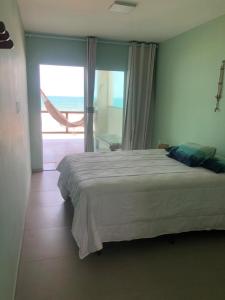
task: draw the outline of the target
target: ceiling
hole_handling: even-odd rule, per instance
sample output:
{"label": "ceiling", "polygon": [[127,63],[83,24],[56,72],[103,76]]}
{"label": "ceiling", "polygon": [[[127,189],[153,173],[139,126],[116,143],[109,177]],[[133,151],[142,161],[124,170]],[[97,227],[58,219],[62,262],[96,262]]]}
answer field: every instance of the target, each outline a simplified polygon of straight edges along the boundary
{"label": "ceiling", "polygon": [[132,40],[152,41],[159,42],[163,41],[204,23],[216,18],[221,15],[225,14],[225,0],[137,0],[138,6],[134,11],[128,14],[121,14],[110,12],[108,9],[114,0],[18,0],[19,5],[25,30],[34,32],[76,36],[96,36],[102,38],[114,39],[127,41]]}

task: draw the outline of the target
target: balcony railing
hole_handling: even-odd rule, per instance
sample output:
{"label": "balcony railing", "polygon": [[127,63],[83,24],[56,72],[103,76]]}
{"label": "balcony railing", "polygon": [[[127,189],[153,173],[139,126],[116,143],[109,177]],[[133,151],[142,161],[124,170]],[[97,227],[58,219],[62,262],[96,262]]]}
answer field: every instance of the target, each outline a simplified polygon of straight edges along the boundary
{"label": "balcony railing", "polygon": [[[83,134],[84,132],[84,128],[83,126],[75,127],[66,127],[60,124],[55,120],[52,117],[46,110],[42,110],[41,112],[42,126],[42,133],[49,134],[69,134],[78,133]],[[84,114],[84,112],[76,111],[61,111],[61,113],[65,116],[67,120],[71,122],[75,122],[83,118]]]}

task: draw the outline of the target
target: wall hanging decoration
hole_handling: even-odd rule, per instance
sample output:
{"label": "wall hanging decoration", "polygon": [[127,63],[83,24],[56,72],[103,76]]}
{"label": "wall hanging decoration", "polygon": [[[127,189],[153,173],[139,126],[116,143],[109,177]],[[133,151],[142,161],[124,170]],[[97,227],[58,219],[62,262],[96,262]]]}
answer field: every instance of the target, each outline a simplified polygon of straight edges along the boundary
{"label": "wall hanging decoration", "polygon": [[8,32],[8,30],[7,32],[4,24],[4,23],[0,21],[0,49],[9,49],[13,48],[14,45],[12,39],[11,41],[10,36]]}
{"label": "wall hanging decoration", "polygon": [[222,97],[223,85],[224,80],[225,64],[225,59],[224,61],[223,59],[222,64],[220,68],[220,74],[219,78],[218,87],[217,95],[215,96],[216,100],[217,100],[215,109],[214,111],[216,112],[220,110],[220,101]]}

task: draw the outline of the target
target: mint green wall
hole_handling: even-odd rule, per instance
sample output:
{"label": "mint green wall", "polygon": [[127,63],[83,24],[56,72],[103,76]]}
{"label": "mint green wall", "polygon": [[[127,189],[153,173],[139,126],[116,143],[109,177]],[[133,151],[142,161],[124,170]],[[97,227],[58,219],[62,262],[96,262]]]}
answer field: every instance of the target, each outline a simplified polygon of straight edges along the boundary
{"label": "mint green wall", "polygon": [[[31,145],[31,152],[32,170],[40,170],[42,167],[42,148],[41,125],[40,112],[41,106],[39,92],[40,87],[39,70],[39,64],[67,65],[70,66],[84,66],[86,58],[86,45],[85,41],[79,41],[62,37],[52,37],[42,35],[40,36],[32,34],[31,35],[27,34],[26,41],[28,84],[29,110]],[[97,49],[96,68],[102,70],[127,70],[128,50],[128,46],[126,45],[99,43],[97,45]]]}
{"label": "mint green wall", "polygon": [[[28,197],[30,180],[30,163],[29,150],[27,96],[26,75],[24,44],[24,36],[15,0],[1,0],[0,20],[4,21],[14,43],[14,48],[10,50],[0,50],[0,242],[0,299],[5,300],[12,300],[14,295],[17,271],[25,218],[25,211]],[[18,112],[16,109],[16,101],[18,106]]]}
{"label": "mint green wall", "polygon": [[101,42],[97,44],[96,57],[96,68],[99,70],[104,70],[121,71],[125,71],[127,70],[128,58],[128,45],[119,44],[102,43]]}
{"label": "mint green wall", "polygon": [[189,141],[197,142],[216,146],[219,152],[225,153],[225,88],[221,104],[221,112],[217,113],[214,112],[215,102],[215,96],[217,92],[217,85],[221,63],[225,56],[225,15],[211,22],[194,29],[166,42],[160,44],[158,56],[156,112],[154,135],[154,144],[156,145],[160,142],[168,143],[172,145]]}

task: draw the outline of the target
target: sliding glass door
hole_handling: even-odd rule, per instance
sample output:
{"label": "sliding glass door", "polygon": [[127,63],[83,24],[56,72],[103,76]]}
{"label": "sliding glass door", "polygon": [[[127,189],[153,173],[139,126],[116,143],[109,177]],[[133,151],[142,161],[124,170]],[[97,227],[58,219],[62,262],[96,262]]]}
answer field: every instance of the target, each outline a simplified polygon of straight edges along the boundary
{"label": "sliding glass door", "polygon": [[[81,147],[77,145],[80,140],[84,138],[84,134],[86,124],[83,118],[86,110],[84,108],[84,67],[78,67],[40,65],[40,82],[42,105],[41,109],[42,124],[43,142],[44,164],[56,165],[63,156],[70,153],[80,152],[83,151],[83,142]],[[124,95],[124,82],[125,72],[120,71],[96,70],[95,79],[93,129],[94,137],[94,151],[109,150],[116,150],[120,148],[122,137],[123,111]],[[74,123],[79,122],[79,120],[83,120],[81,125],[73,127]],[[50,145],[54,143],[51,153],[51,158],[45,154],[50,154]],[[55,147],[56,139],[59,146]],[[68,143],[72,147],[66,146]]]}
{"label": "sliding glass door", "polygon": [[96,150],[115,150],[119,148],[121,143],[122,137],[123,108],[124,98],[124,71],[110,71],[96,70],[95,83],[94,108],[95,106],[94,124],[94,128],[95,146]]}

